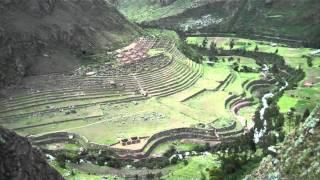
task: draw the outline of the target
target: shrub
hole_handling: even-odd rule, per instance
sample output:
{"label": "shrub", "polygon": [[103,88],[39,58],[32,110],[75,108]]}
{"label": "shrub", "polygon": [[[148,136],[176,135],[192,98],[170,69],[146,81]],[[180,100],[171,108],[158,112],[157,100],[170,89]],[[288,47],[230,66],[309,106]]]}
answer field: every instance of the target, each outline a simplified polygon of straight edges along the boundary
{"label": "shrub", "polygon": [[62,168],[66,168],[66,162],[65,164],[66,159],[66,155],[63,153],[59,153],[57,156],[56,160],[58,164],[58,166],[60,166]]}

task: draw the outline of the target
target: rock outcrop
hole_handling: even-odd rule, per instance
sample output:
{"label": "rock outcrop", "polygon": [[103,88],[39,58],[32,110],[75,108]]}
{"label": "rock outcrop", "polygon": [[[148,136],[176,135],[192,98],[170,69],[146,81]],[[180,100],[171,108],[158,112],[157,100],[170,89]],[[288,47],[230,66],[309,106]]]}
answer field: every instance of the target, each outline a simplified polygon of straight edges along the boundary
{"label": "rock outcrop", "polygon": [[0,2],[0,89],[6,86],[17,83],[24,76],[50,73],[57,72],[67,72],[75,68],[79,63],[79,56],[89,54],[95,52],[113,48],[133,39],[138,35],[137,27],[126,20],[114,7],[104,0],[4,0]]}
{"label": "rock outcrop", "polygon": [[42,179],[51,180],[60,180],[64,179],[56,170],[49,166],[44,155],[37,149],[31,146],[31,145],[27,138],[22,137],[18,135],[14,132],[0,127],[0,179],[7,180],[13,179],[20,180],[44,180]]}

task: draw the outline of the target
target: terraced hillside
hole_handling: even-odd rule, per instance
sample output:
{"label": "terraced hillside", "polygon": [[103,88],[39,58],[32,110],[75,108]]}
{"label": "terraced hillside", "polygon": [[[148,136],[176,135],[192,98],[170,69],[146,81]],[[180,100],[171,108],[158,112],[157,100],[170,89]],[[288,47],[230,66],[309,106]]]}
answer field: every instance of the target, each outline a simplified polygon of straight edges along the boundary
{"label": "terraced hillside", "polygon": [[10,90],[12,94],[7,98],[1,99],[1,113],[0,117],[3,125],[9,128],[21,131],[28,129],[32,132],[32,128],[71,122],[101,119],[104,114],[99,106],[143,100],[154,97],[164,97],[181,91],[193,85],[202,75],[202,67],[188,59],[176,49],[175,45],[169,41],[161,39],[151,39],[147,42],[152,44],[149,50],[161,50],[160,54],[144,58],[129,64],[122,64],[120,61],[118,67],[111,67],[107,65],[97,68],[93,75],[83,70],[80,74],[77,70],[72,75],[60,74],[53,74],[29,77],[24,79],[24,82],[20,86]]}
{"label": "terraced hillside", "polygon": [[139,36],[140,28],[131,23],[110,4],[103,0],[97,0],[89,1],[83,0],[79,1],[75,0],[66,1],[60,0],[41,1],[35,0],[8,0],[0,2],[0,59],[0,90],[6,86],[17,84],[24,76],[54,73],[67,72],[77,67],[81,64],[80,57],[84,55],[102,51],[108,49],[114,49],[129,43],[135,38]]}

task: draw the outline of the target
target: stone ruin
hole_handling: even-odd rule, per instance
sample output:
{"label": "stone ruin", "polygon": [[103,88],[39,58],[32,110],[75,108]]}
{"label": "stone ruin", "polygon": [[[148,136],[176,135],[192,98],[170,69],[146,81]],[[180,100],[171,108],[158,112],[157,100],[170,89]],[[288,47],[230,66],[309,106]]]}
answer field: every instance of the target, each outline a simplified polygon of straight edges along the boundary
{"label": "stone ruin", "polygon": [[123,146],[134,144],[137,144],[141,142],[141,141],[140,137],[132,137],[128,139],[122,139],[120,142],[122,145]]}
{"label": "stone ruin", "polygon": [[152,46],[154,45],[155,41],[156,40],[148,38],[144,37],[141,37],[140,39],[126,47],[116,51],[117,55],[116,56],[118,60],[121,64],[128,64],[139,61],[140,60],[149,57],[147,53]]}

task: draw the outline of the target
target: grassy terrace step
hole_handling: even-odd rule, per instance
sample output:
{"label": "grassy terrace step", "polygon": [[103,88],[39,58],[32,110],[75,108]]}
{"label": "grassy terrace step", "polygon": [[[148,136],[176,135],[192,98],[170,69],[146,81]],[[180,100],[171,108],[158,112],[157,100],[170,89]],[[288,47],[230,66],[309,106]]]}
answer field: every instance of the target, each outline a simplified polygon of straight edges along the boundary
{"label": "grassy terrace step", "polygon": [[199,72],[194,76],[195,77],[187,82],[189,83],[186,83],[181,86],[177,86],[174,88],[170,88],[168,91],[164,92],[157,93],[153,94],[149,94],[153,96],[163,97],[171,95],[184,90],[188,88],[193,85],[193,84],[197,82],[197,80],[203,75],[201,74],[203,73]]}
{"label": "grassy terrace step", "polygon": [[238,103],[245,100],[249,100],[244,97],[246,96],[239,96],[238,98],[234,99],[232,99],[234,100],[230,102],[228,108],[229,106],[229,109],[233,107]]}
{"label": "grassy terrace step", "polygon": [[70,96],[77,95],[81,96],[82,94],[89,95],[97,93],[113,94],[117,93],[118,95],[121,91],[121,93],[125,93],[132,92],[132,90],[121,89],[117,89],[113,88],[114,89],[97,88],[94,88],[90,89],[72,89],[65,91],[61,91],[53,92],[55,91],[42,95],[41,94],[35,95],[31,95],[27,94],[23,97],[19,98],[14,98],[6,99],[1,102],[3,106],[4,105],[8,105],[17,103],[21,102],[25,102],[30,101],[41,99],[48,98],[48,99],[58,97]]}
{"label": "grassy terrace step", "polygon": [[48,98],[49,97],[43,97],[33,100],[27,101],[23,101],[19,103],[14,103],[9,106],[5,106],[6,109],[14,108],[25,107],[28,105],[41,105],[41,103],[54,103],[62,101],[71,100],[76,100],[79,98],[96,98],[103,97],[107,98],[110,97],[123,96],[133,94],[131,93],[119,93],[115,92],[111,93],[107,92],[92,92],[94,93],[90,93],[83,95],[76,95],[78,94],[72,95],[68,95],[56,96]]}
{"label": "grassy terrace step", "polygon": [[[118,95],[120,96],[108,97],[106,98],[105,96],[89,97],[74,98],[70,100],[60,100],[53,102],[47,102],[39,104],[30,105],[23,107],[8,109],[0,112],[0,117],[11,116],[9,115],[20,114],[29,113],[42,111],[48,109],[44,106],[54,103],[55,109],[59,110],[59,109],[63,108],[67,108],[71,105],[76,106],[87,104],[100,104],[100,103],[112,101],[124,98],[126,98],[134,96],[135,95],[129,96],[122,96]],[[37,107],[37,109],[36,110],[33,108]]]}
{"label": "grassy terrace step", "polygon": [[250,86],[250,88],[246,91],[249,91],[250,93],[254,93],[252,92],[259,90],[257,89],[266,88],[272,88],[272,84],[257,84]]}
{"label": "grassy terrace step", "polygon": [[108,87],[104,88],[103,86],[83,86],[81,87],[68,87],[59,89],[51,90],[46,90],[38,92],[34,92],[26,93],[9,98],[11,99],[6,99],[6,101],[18,99],[23,99],[33,97],[43,96],[52,94],[53,93],[65,93],[79,91],[84,91],[93,89],[102,89],[116,91],[121,90],[123,89],[116,88],[112,88]]}
{"label": "grassy terrace step", "polygon": [[276,83],[277,81],[275,79],[267,80],[257,79],[255,80],[249,81],[244,87],[244,89],[248,90],[253,86],[257,84],[268,84],[272,85]]}
{"label": "grassy terrace step", "polygon": [[[18,99],[24,100],[35,97],[48,96],[53,96],[58,93],[60,92],[63,93],[74,92],[78,92],[84,90],[88,90],[86,89],[80,88],[82,89],[74,88],[64,88],[66,89],[53,90],[43,91],[39,92],[29,93],[25,95],[16,96],[10,99],[13,99],[11,100]],[[135,80],[130,76],[122,76],[122,78],[116,77],[118,78],[117,81],[119,82],[124,81],[125,87],[125,91],[135,90],[139,88],[138,87]],[[106,81],[107,78],[109,78],[111,80],[115,79],[115,77],[107,77],[100,76],[98,77],[90,77],[88,81],[97,80]],[[155,73],[152,73],[152,74],[149,72],[144,74],[146,77],[151,76],[155,76]],[[118,90],[116,89],[112,89],[108,87],[108,88],[105,89]],[[168,68],[162,68],[165,70]],[[102,88],[98,88],[96,89],[100,89]],[[89,89],[90,91],[92,90],[90,89]],[[91,87],[93,86],[88,86]]]}
{"label": "grassy terrace step", "polygon": [[[143,150],[145,152],[145,156],[149,156],[154,149],[158,146],[164,143],[177,140],[178,139],[190,139],[198,137],[199,138],[203,139],[218,140],[217,137],[208,135],[196,134],[185,132],[183,133],[179,133],[172,135],[164,136],[160,138],[154,140],[149,143]],[[131,154],[129,155],[134,156],[135,156],[135,154]],[[141,153],[139,152],[137,153],[136,154],[138,155]],[[121,157],[126,157],[126,155],[125,155]]]}
{"label": "grassy terrace step", "polygon": [[[190,132],[182,132],[180,133],[170,134],[162,136],[153,140],[144,146],[143,151],[147,153],[148,152],[150,151],[150,148],[160,141],[164,140],[162,139],[167,139],[172,137],[173,136],[202,136],[204,138],[215,140],[217,140],[217,137],[216,136],[201,134],[197,134]],[[173,141],[175,140],[177,139],[173,139]]]}
{"label": "grassy terrace step", "polygon": [[187,73],[192,73],[192,71],[188,71],[188,70],[182,67],[183,68],[179,68],[179,70],[165,73],[165,75],[164,76],[160,76],[154,79],[150,79],[145,81],[139,79],[142,85],[148,87],[154,87],[165,84],[169,82],[173,81],[179,77],[184,77],[182,76],[189,74]]}
{"label": "grassy terrace step", "polygon": [[70,122],[85,120],[88,121],[90,119],[96,119],[101,117],[103,116],[93,116],[89,117],[84,117],[71,119],[59,121],[50,122],[38,124],[31,125],[19,127],[14,128],[11,130],[21,130],[33,128],[45,126],[49,125],[58,124]]}
{"label": "grassy terrace step", "polygon": [[[80,96],[76,94],[69,95],[65,95],[66,92],[62,90],[63,94],[57,94],[57,93],[53,91],[55,93],[49,94],[45,95],[47,96],[40,95],[42,94],[37,94],[36,98],[30,98],[27,100],[25,96],[23,103],[16,103],[18,102],[12,103],[12,101],[9,106],[9,108],[11,104],[11,106],[13,106],[25,105],[29,103],[34,103],[38,101],[42,101],[44,100],[48,102],[48,100],[52,100],[65,99],[69,97],[76,97]],[[79,93],[79,91],[77,90],[73,91],[71,92]],[[98,95],[101,93],[93,93],[90,95],[94,95],[94,94]],[[88,92],[87,94],[84,96],[88,96]],[[108,96],[108,94],[105,95]],[[55,102],[54,100],[53,102]]]}
{"label": "grassy terrace step", "polygon": [[171,82],[176,80],[174,79],[178,79],[178,77],[182,77],[187,74],[193,71],[188,71],[187,69],[180,66],[179,70],[174,71],[169,73],[169,72],[164,73],[164,76],[157,77],[154,79],[149,79],[146,81],[141,81],[141,84],[146,87],[148,88],[145,88],[149,90],[148,87],[158,87],[160,85],[165,85]]}
{"label": "grassy terrace step", "polygon": [[[87,107],[98,104],[113,104],[124,103],[134,101],[144,100],[147,99],[147,98],[140,95],[136,95],[134,96],[127,97],[120,99],[110,100],[103,100],[98,102],[94,102],[79,104],[72,104],[76,107],[74,108],[82,108]],[[61,106],[51,109],[47,109],[41,110],[43,109],[37,109],[37,111],[25,112],[23,112],[19,114],[17,114],[17,112],[10,114],[0,115],[0,120],[3,119],[7,120],[9,119],[13,119],[26,117],[31,116],[35,113],[40,114],[44,114],[48,113],[57,112],[61,109],[66,109],[70,107],[68,106]]]}
{"label": "grassy terrace step", "polygon": [[154,74],[156,72],[158,72],[169,67],[173,62],[172,60],[168,60],[168,63],[166,65],[156,69],[151,69],[153,70],[146,71],[135,73],[133,74],[144,76],[148,76]]}
{"label": "grassy terrace step", "polygon": [[[70,78],[57,80],[61,81],[69,86],[75,82],[80,82],[77,84],[73,86],[77,86],[77,87],[67,88],[61,88],[54,90],[46,90],[38,92],[28,93],[28,95],[30,95],[39,96],[48,94],[52,92],[60,92],[72,90],[79,87],[80,86],[82,90],[83,89],[85,85],[82,84],[92,84],[94,81],[97,87],[97,84],[100,88],[104,88],[103,87],[102,83],[106,83],[109,79],[110,82],[112,80],[121,83],[119,82],[124,82],[125,86],[126,84],[126,89],[131,88],[133,88],[130,86],[136,86],[136,82],[135,81],[132,77],[131,75],[121,75],[117,76],[99,76],[80,78],[82,77],[75,77],[70,80]],[[149,72],[138,73],[147,77],[150,76],[154,76],[154,75],[153,71],[147,71]],[[18,95],[14,97],[11,97],[14,99],[23,98],[27,95],[24,94],[22,95]],[[166,69],[166,67],[163,67],[156,70],[157,71],[158,71],[162,69]],[[104,85],[108,88],[110,88],[108,83]],[[93,85],[86,86],[92,88]],[[169,65],[171,64],[171,60],[168,64]],[[46,83],[45,81],[44,84]]]}
{"label": "grassy terrace step", "polygon": [[187,84],[183,84],[185,85],[179,87],[175,89],[170,89],[172,90],[162,93],[155,94],[152,96],[163,97],[164,97],[172,95],[187,89],[197,82],[198,78],[195,78],[195,79],[191,81]]}
{"label": "grassy terrace step", "polygon": [[170,87],[173,85],[177,84],[178,83],[182,81],[180,80],[184,80],[190,77],[194,74],[194,72],[186,70],[183,71],[183,72],[176,74],[172,74],[173,77],[166,80],[159,81],[159,83],[151,84],[151,86],[148,86],[144,84],[149,93],[157,89],[165,88]]}
{"label": "grassy terrace step", "polygon": [[[40,100],[45,101],[48,99],[61,98],[69,97],[73,97],[76,95],[75,94],[84,92],[87,95],[85,96],[91,95],[95,95],[104,94],[108,95],[109,94],[125,94],[132,93],[135,91],[133,90],[124,90],[118,91],[120,90],[109,91],[104,89],[100,89],[80,90],[76,90],[78,89],[70,91],[64,92],[53,92],[49,94],[45,95],[29,96],[28,98],[27,94],[23,99],[18,98],[20,99],[7,100],[3,102],[2,103],[2,107],[11,106],[12,106],[26,102],[31,102],[42,101]],[[135,90],[136,90],[139,88],[137,87]],[[83,95],[79,95],[77,96],[81,96]],[[0,106],[1,108],[1,104]]]}
{"label": "grassy terrace step", "polygon": [[233,82],[236,78],[236,77],[234,73],[231,73],[229,77],[228,75],[228,77],[223,83],[221,87],[223,91],[224,90],[228,87],[229,84]]}
{"label": "grassy terrace step", "polygon": [[185,71],[185,73],[181,74],[166,82],[162,83],[162,85],[161,86],[157,86],[152,88],[149,88],[148,91],[151,94],[156,93],[160,91],[165,91],[169,89],[175,88],[177,86],[183,85],[185,83],[191,80],[197,73],[198,72],[189,71]]}
{"label": "grassy terrace step", "polygon": [[178,71],[182,69],[184,67],[181,67],[179,63],[176,62],[172,63],[172,65],[169,65],[171,66],[161,71],[159,71],[155,73],[152,74],[154,75],[147,76],[143,76],[139,75],[135,76],[140,79],[138,80],[144,80],[146,81],[152,79],[159,79],[160,74],[161,75],[165,75],[173,73],[176,71]]}
{"label": "grassy terrace step", "polygon": [[225,108],[230,107],[230,104],[234,101],[243,96],[241,95],[237,95],[236,94],[229,96],[225,101]]}

